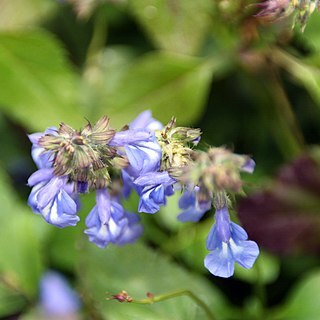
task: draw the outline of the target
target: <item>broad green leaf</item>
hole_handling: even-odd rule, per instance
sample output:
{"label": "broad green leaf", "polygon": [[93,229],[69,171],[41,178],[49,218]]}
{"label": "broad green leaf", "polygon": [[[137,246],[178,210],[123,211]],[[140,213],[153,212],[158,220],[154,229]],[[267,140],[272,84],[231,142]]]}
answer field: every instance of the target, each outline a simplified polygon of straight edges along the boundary
{"label": "broad green leaf", "polygon": [[22,30],[27,27],[33,26],[42,20],[55,10],[54,9],[57,5],[56,1],[48,0],[27,0],[29,1],[21,0],[0,0],[0,30],[15,30],[19,29]]}
{"label": "broad green leaf", "polygon": [[214,2],[209,0],[188,1],[180,0],[171,1],[161,0],[130,0],[129,7],[134,15],[153,41],[157,47],[178,53],[189,54],[196,54],[201,46],[204,39],[211,27],[212,13],[214,6]]}
{"label": "broad green leaf", "polygon": [[292,291],[289,298],[285,304],[273,313],[269,319],[280,320],[303,320],[307,319],[314,320],[319,319],[320,311],[319,297],[320,277],[320,270],[317,270],[302,279]]}
{"label": "broad green leaf", "polygon": [[[120,72],[115,70],[115,76],[112,72],[106,73],[106,77],[110,77],[116,79],[111,86],[107,79],[104,84],[100,82],[100,94],[99,98],[100,106],[94,109],[96,117],[106,114],[110,116],[112,125],[116,127],[121,127],[126,123],[130,123],[138,114],[144,110],[149,109],[153,111],[154,116],[166,124],[174,114],[177,118],[179,124],[191,123],[195,121],[200,117],[205,104],[211,82],[212,74],[220,72],[225,66],[225,62],[218,60],[210,60],[194,58],[186,56],[173,54],[162,52],[153,52],[142,57],[122,68]],[[99,71],[104,72],[103,68]]]}
{"label": "broad green leaf", "polygon": [[7,178],[4,172],[0,171],[0,201],[1,205],[0,222],[0,232],[1,236],[0,247],[0,277],[5,279],[5,283],[10,283],[10,287],[14,288],[18,293],[22,294],[29,299],[33,299],[37,292],[39,278],[41,274],[43,266],[41,254],[41,240],[43,237],[43,230],[47,225],[38,217],[33,214],[27,207],[22,205],[16,198]]}
{"label": "broad green leaf", "polygon": [[35,130],[44,130],[47,126],[57,125],[62,121],[66,122],[71,125],[78,125],[82,122],[85,115],[78,102],[77,77],[70,67],[60,44],[50,34],[43,32],[21,32],[19,33],[0,33],[0,108],[6,113],[20,122],[28,128]]}
{"label": "broad green leaf", "polygon": [[157,295],[175,291],[179,289],[189,289],[206,302],[218,319],[225,319],[227,313],[231,311],[217,290],[202,278],[185,270],[172,262],[166,257],[149,249],[141,244],[130,245],[123,247],[110,247],[105,250],[97,248],[89,243],[81,256],[78,273],[80,278],[80,287],[83,292],[90,294],[91,300],[95,302],[95,306],[104,319],[114,320],[119,319],[132,319],[173,320],[206,319],[205,313],[188,297],[180,297],[149,305],[142,305],[131,303],[119,303],[115,301],[106,301],[107,294],[116,294],[123,290],[127,291],[129,295],[136,299],[145,299],[147,291]]}
{"label": "broad green leaf", "polygon": [[284,68],[288,72],[293,76],[296,81],[306,89],[317,104],[320,104],[320,71],[318,67],[312,65],[305,62],[301,59],[298,59],[287,53],[283,51],[279,50],[274,50],[273,52],[276,62]]}

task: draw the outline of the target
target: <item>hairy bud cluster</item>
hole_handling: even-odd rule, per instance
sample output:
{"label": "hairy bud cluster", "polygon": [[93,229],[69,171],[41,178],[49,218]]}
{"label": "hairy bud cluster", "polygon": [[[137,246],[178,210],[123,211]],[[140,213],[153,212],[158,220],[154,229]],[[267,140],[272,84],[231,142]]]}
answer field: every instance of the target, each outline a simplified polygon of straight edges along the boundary
{"label": "hairy bud cluster", "polygon": [[297,13],[296,20],[300,23],[302,31],[303,31],[309,18],[317,7],[319,12],[320,10],[320,1],[318,0],[291,0],[292,5],[296,11]]}
{"label": "hairy bud cluster", "polygon": [[297,20],[301,26],[301,30],[303,31],[309,18],[316,8],[320,9],[320,0],[267,0],[257,5],[263,9],[255,16],[271,22],[281,20],[288,17],[294,13],[294,19],[293,26]]}
{"label": "hairy bud cluster", "polygon": [[191,183],[200,186],[205,198],[206,194],[219,192],[225,190],[231,192],[240,192],[242,188],[242,183],[240,175],[241,170],[246,171],[244,168],[246,164],[250,159],[249,157],[235,154],[228,150],[222,147],[218,148],[211,148],[206,151],[208,152],[196,151],[192,153],[193,162],[188,166],[183,169],[183,173],[180,180],[185,183]]}
{"label": "hairy bud cluster", "polygon": [[54,173],[57,176],[68,176],[69,181],[76,182],[77,192],[86,192],[89,188],[96,189],[106,188],[110,181],[110,177],[108,169],[114,166],[119,167],[125,167],[128,161],[117,154],[117,149],[108,145],[115,134],[115,130],[109,128],[109,118],[104,115],[93,127],[89,122],[82,130],[78,131],[63,123],[60,124],[59,129],[55,132],[46,134],[39,139],[39,145],[52,154]]}
{"label": "hairy bud cluster", "polygon": [[161,170],[166,170],[170,171],[170,169],[183,167],[189,164],[191,160],[192,149],[190,148],[194,145],[199,141],[201,133],[200,129],[196,129],[184,127],[176,127],[176,118],[173,117],[169,123],[165,126],[163,130],[156,132],[156,136],[157,140],[161,147],[162,151]]}

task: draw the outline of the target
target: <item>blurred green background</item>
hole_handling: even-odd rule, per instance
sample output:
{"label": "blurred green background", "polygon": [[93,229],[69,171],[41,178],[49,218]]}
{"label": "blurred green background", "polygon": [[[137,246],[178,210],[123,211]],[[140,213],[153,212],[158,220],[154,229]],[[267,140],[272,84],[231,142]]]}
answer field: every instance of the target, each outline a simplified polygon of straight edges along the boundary
{"label": "blurred green background", "polygon": [[[290,19],[271,24],[255,17],[257,9],[250,0],[74,0],[64,1],[42,0],[0,0],[0,7],[0,319],[41,319],[38,300],[40,278],[44,271],[52,269],[64,274],[82,298],[82,307],[77,316],[82,319],[207,319],[202,310],[186,296],[151,305],[122,304],[105,300],[107,293],[113,294],[124,290],[137,299],[145,297],[146,292],[159,294],[179,289],[190,289],[207,303],[217,319],[320,319],[320,299],[318,294],[320,285],[320,154],[317,148],[320,138],[320,15],[314,12],[303,34],[297,29],[292,30]],[[47,224],[27,207],[28,188],[26,184],[29,175],[36,169],[30,155],[31,145],[26,135],[56,125],[62,121],[79,129],[88,119],[93,122],[105,114],[110,117],[113,128],[119,129],[147,109],[152,110],[154,117],[166,124],[174,114],[178,120],[177,124],[202,128],[202,145],[226,146],[237,152],[251,155],[258,165],[253,176],[245,176],[247,199],[238,199],[240,218],[251,238],[258,242],[262,252],[252,270],[237,269],[232,279],[222,279],[211,276],[202,264],[206,253],[205,240],[213,221],[211,212],[199,224],[181,224],[176,221],[178,210],[176,195],[157,215],[141,215],[145,230],[143,238],[133,245],[100,249],[89,243],[84,234],[84,219],[94,204],[94,194],[82,197],[81,223],[75,228],[58,229]],[[132,210],[136,210],[138,200],[133,197],[125,205]]]}

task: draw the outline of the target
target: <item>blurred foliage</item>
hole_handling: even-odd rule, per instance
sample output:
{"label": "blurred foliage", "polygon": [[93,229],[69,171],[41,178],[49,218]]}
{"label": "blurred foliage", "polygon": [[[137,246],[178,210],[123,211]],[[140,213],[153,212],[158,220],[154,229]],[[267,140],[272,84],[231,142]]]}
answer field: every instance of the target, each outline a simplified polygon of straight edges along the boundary
{"label": "blurred foliage", "polygon": [[[254,1],[208,0],[71,0],[59,1],[45,0],[15,1],[5,0],[0,2],[0,139],[2,150],[0,156],[0,227],[0,317],[39,319],[38,298],[38,283],[43,271],[49,268],[64,272],[84,300],[81,314],[84,319],[204,319],[202,311],[186,297],[146,306],[105,301],[106,292],[113,294],[125,289],[134,297],[143,298],[148,291],[157,294],[180,289],[190,289],[204,299],[218,319],[319,319],[319,306],[317,299],[320,267],[319,250],[319,152],[310,151],[310,145],[319,144],[320,102],[320,16],[316,13],[310,18],[304,33],[290,28],[291,21],[285,20],[269,24],[253,16],[258,12]],[[142,215],[145,233],[141,241],[135,245],[121,248],[112,247],[102,250],[89,243],[83,233],[83,220],[93,205],[94,197],[85,195],[81,215],[82,221],[77,228],[58,230],[33,214],[26,204],[28,189],[25,185],[27,178],[35,168],[29,154],[30,145],[25,134],[64,122],[79,128],[86,118],[93,122],[105,114],[111,117],[111,125],[118,130],[144,109],[151,109],[155,117],[166,123],[174,114],[181,125],[199,126],[203,132],[202,145],[226,145],[238,152],[252,155],[258,165],[255,174],[247,179],[247,193],[252,195],[239,205],[240,218],[251,238],[259,243],[263,252],[252,270],[237,269],[233,279],[219,279],[209,276],[202,263],[206,253],[205,240],[212,223],[211,214],[207,214],[199,224],[180,224],[175,220],[178,213],[177,197],[170,199],[168,205],[155,216]],[[126,205],[134,211],[138,201],[133,197]],[[274,178],[276,171],[285,164],[284,169]]]}

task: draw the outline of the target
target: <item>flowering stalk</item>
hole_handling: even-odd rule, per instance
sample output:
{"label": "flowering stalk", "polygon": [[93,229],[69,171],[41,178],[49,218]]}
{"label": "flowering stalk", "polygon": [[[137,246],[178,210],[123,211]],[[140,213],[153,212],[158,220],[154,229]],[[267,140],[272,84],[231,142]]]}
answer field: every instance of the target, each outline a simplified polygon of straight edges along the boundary
{"label": "flowering stalk", "polygon": [[151,304],[159,302],[178,297],[183,296],[187,296],[191,298],[206,314],[208,319],[212,320],[216,319],[212,312],[206,303],[191,291],[186,289],[181,289],[175,291],[159,295],[155,295],[151,293],[147,293],[147,298],[143,299],[133,299],[126,291],[122,291],[119,293],[114,295],[113,294],[111,298],[107,298],[107,300],[116,300],[120,302],[134,303],[139,304]]}
{"label": "flowering stalk", "polygon": [[212,274],[223,277],[230,277],[234,270],[234,263],[238,263],[246,268],[251,268],[259,253],[256,243],[247,240],[248,236],[244,230],[230,220],[228,209],[231,205],[228,196],[242,192],[243,183],[239,173],[244,172],[253,173],[255,162],[247,156],[237,155],[224,148],[210,148],[206,151],[194,150],[200,140],[201,130],[177,126],[175,117],[164,126],[158,121],[152,118],[150,111],[144,111],[133,122],[118,132],[109,127],[109,118],[104,116],[94,126],[89,123],[80,130],[76,130],[63,123],[57,128],[48,128],[45,132],[29,135],[32,146],[32,156],[39,169],[29,177],[28,184],[33,188],[27,201],[34,212],[41,215],[49,223],[61,228],[76,225],[80,219],[78,215],[81,193],[96,192],[96,204],[85,219],[86,228],[85,233],[91,242],[102,248],[111,244],[122,245],[136,241],[142,233],[142,227],[139,223],[139,215],[125,211],[121,203],[123,197],[128,197],[131,191],[135,190],[139,197],[138,211],[151,214],[158,212],[161,206],[166,205],[167,197],[177,192],[182,192],[179,204],[182,211],[177,218],[183,222],[191,221],[196,222],[214,205],[216,209],[215,222],[208,236],[207,247],[210,252],[205,259],[205,266]]}

